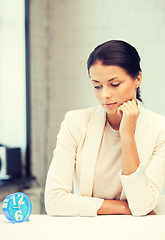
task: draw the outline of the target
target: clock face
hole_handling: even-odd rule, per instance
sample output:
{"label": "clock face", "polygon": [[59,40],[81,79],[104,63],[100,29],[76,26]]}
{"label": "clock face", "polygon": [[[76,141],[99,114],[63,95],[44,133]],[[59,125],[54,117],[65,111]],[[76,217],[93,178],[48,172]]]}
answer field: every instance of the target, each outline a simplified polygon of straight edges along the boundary
{"label": "clock face", "polygon": [[9,220],[17,222],[23,221],[27,220],[31,213],[32,205],[31,207],[31,202],[29,198],[26,194],[19,192],[18,193],[12,194],[7,197],[4,201],[3,206],[3,211],[5,215]]}

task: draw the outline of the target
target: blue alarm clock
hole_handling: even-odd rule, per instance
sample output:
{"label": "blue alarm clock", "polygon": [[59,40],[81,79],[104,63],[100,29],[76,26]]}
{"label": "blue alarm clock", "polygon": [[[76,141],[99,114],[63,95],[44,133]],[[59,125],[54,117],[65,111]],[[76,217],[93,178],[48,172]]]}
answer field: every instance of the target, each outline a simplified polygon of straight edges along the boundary
{"label": "blue alarm clock", "polygon": [[16,192],[16,193],[8,195],[3,202],[3,212],[6,218],[14,223],[19,222],[29,221],[29,217],[31,213],[32,209],[32,204],[30,198],[25,194],[21,192]]}

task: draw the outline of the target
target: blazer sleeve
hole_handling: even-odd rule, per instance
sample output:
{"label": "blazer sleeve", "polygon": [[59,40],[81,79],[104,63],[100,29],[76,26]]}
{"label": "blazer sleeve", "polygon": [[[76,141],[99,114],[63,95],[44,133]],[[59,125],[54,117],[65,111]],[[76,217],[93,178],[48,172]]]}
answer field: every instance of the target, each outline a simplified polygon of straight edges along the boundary
{"label": "blazer sleeve", "polygon": [[57,137],[57,142],[56,147],[53,154],[53,158],[51,163],[49,169],[46,181],[45,192],[45,205],[46,211],[48,215],[65,216],[97,216],[97,211],[101,206],[103,202],[103,199],[96,198],[76,195],[72,193],[72,189],[73,183],[75,166],[76,162],[76,154],[79,142],[81,138],[81,130],[77,125],[76,127],[77,120],[75,115],[73,116],[72,112],[68,112],[65,117],[64,121],[62,122],[61,127],[59,133]]}
{"label": "blazer sleeve", "polygon": [[123,188],[125,192],[129,206],[131,211],[134,216],[140,216],[145,215],[154,209],[158,203],[164,186],[165,180],[165,131],[162,131],[157,141],[156,145],[149,163],[146,169],[144,171],[142,163],[140,164],[135,173],[131,173],[133,174],[127,176],[120,173],[120,176]]}

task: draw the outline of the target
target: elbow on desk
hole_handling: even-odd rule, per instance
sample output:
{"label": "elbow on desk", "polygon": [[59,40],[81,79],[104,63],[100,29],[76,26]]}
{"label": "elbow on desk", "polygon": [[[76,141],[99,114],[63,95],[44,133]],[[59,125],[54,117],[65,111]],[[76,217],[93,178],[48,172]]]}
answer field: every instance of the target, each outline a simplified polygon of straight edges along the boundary
{"label": "elbow on desk", "polygon": [[50,207],[45,206],[46,214],[50,216],[54,216],[55,214],[54,215],[52,209],[48,208]]}
{"label": "elbow on desk", "polygon": [[155,201],[154,201],[149,204],[143,205],[143,206],[139,204],[139,205],[134,206],[130,207],[131,212],[133,216],[138,217],[146,216],[148,214],[154,209],[156,205]]}
{"label": "elbow on desk", "polygon": [[45,210],[48,216],[49,214],[50,216],[53,215],[53,210],[52,205],[51,201],[52,202],[46,195],[45,198]]}
{"label": "elbow on desk", "polygon": [[58,196],[50,194],[45,194],[45,208],[47,215],[54,216],[63,216],[64,214],[64,206],[63,208],[60,200]]}
{"label": "elbow on desk", "polygon": [[153,211],[152,210],[150,211],[132,211],[132,215],[136,217],[141,217],[146,216],[149,212]]}
{"label": "elbow on desk", "polygon": [[59,192],[57,193],[45,194],[45,209],[47,214],[51,216],[78,216],[79,208],[78,200],[77,202],[74,196],[73,198],[73,194],[64,192]]}
{"label": "elbow on desk", "polygon": [[132,215],[137,217],[144,216],[151,212],[153,210],[154,210],[158,203],[161,197],[161,191],[160,193],[159,189],[153,188],[152,189],[150,188],[149,190],[144,192],[144,191],[140,193],[129,196],[129,198],[127,195],[127,199]]}
{"label": "elbow on desk", "polygon": [[59,205],[58,201],[59,203],[59,194],[55,193],[51,191],[45,191],[45,209],[47,214],[51,216],[57,215],[58,214],[59,206],[57,205]]}
{"label": "elbow on desk", "polygon": [[56,213],[56,209],[55,209],[48,207],[45,206],[46,212],[47,215],[52,216],[63,216],[63,215],[58,213],[57,211]]}
{"label": "elbow on desk", "polygon": [[67,217],[71,217],[78,216],[78,214],[77,214],[72,211],[65,209],[65,207],[63,208],[58,205],[56,205],[56,207],[47,206],[45,207],[47,215],[52,216],[56,216]]}
{"label": "elbow on desk", "polygon": [[45,208],[47,215],[52,216],[66,216],[65,210],[57,203],[57,205],[55,201],[46,201],[45,204]]}

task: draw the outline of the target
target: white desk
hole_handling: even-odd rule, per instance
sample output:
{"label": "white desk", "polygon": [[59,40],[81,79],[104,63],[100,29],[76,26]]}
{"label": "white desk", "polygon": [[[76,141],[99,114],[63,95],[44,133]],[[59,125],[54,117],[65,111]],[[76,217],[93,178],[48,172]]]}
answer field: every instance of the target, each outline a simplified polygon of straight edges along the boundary
{"label": "white desk", "polygon": [[2,215],[0,215],[0,239],[5,240],[16,240],[20,239],[25,240],[31,240],[35,239],[38,240],[42,239],[49,240],[53,239],[58,240],[82,240],[80,239],[87,240],[89,239],[94,240],[98,239],[101,240],[108,239],[121,240],[125,239],[130,240],[165,240],[165,215],[151,215],[143,217],[135,217],[128,215],[111,215],[107,216],[87,217],[50,217],[46,215],[31,215],[30,222],[12,224]]}

